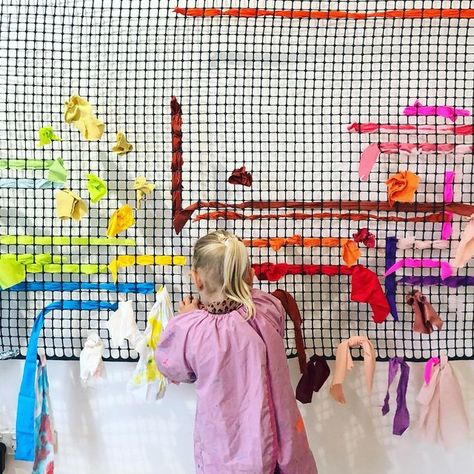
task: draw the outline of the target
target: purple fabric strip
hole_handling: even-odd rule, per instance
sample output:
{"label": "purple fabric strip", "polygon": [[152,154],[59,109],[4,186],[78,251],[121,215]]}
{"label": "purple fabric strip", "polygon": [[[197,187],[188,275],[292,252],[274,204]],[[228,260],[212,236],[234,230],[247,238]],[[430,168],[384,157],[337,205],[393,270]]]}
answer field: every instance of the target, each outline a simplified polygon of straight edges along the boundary
{"label": "purple fabric strip", "polygon": [[397,406],[395,415],[393,421],[393,435],[402,435],[410,425],[410,417],[406,402],[406,396],[410,369],[403,357],[394,357],[389,360],[388,382],[387,391],[382,408],[382,415],[386,415],[390,411],[389,404],[390,395],[389,393],[390,387],[400,367],[400,376],[397,388]]}
{"label": "purple fabric strip", "polygon": [[[388,303],[390,308],[390,312],[395,321],[399,320],[396,304],[396,278],[394,273],[385,277],[385,292]],[[387,237],[386,244],[386,252],[385,269],[387,270],[395,264],[396,258],[397,243],[398,239],[392,235],[391,237]]]}
{"label": "purple fabric strip", "polygon": [[416,286],[420,286],[443,285],[452,288],[456,288],[462,286],[470,286],[474,285],[474,277],[470,276],[452,276],[445,279],[444,280],[437,276],[404,276],[396,283],[403,284],[408,284]]}

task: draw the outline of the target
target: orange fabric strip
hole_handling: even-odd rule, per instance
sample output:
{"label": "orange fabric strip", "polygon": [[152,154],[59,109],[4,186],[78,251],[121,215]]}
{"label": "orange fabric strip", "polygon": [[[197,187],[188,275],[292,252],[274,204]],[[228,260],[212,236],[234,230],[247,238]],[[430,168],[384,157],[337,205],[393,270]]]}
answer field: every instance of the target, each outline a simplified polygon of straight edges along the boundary
{"label": "orange fabric strip", "polygon": [[276,251],[280,250],[284,246],[293,246],[316,247],[335,247],[342,246],[350,239],[344,238],[325,237],[321,238],[305,237],[298,235],[294,235],[291,237],[286,237],[282,238],[278,237],[250,239],[244,239],[243,242],[245,246],[250,247],[264,248],[269,247]]}
{"label": "orange fabric strip", "polygon": [[362,20],[372,18],[388,18],[411,19],[440,18],[474,18],[474,9],[421,9],[395,10],[368,12],[354,12],[333,10],[325,11],[299,10],[270,10],[249,8],[229,9],[225,10],[216,8],[181,8],[177,7],[174,11],[178,14],[186,16],[199,17],[207,17],[224,16],[252,18],[269,16],[272,17],[280,17],[292,19],[345,19]]}

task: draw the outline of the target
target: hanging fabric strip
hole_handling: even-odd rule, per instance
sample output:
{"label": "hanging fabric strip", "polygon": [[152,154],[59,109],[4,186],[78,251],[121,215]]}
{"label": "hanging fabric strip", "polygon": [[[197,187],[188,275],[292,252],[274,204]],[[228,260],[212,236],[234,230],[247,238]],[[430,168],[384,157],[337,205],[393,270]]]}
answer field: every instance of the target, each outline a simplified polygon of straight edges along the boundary
{"label": "hanging fabric strip", "polygon": [[67,236],[63,237],[49,236],[26,236],[4,235],[0,237],[0,244],[9,245],[48,245],[63,246],[76,245],[80,246],[91,245],[112,245],[135,246],[136,244],[135,239],[125,238],[90,237],[71,237]]}
{"label": "hanging fabric strip", "polygon": [[169,265],[176,265],[181,266],[186,265],[186,257],[182,256],[171,256],[165,255],[161,256],[147,255],[133,256],[125,255],[121,255],[111,261],[108,268],[112,274],[113,281],[116,282],[118,277],[118,272],[120,269],[135,265],[160,265],[164,266]]}
{"label": "hanging fabric strip", "polygon": [[42,179],[10,178],[0,178],[0,188],[28,189],[57,189],[64,188],[64,183],[53,182],[46,179]]}
{"label": "hanging fabric strip", "polygon": [[280,301],[288,316],[289,316],[293,323],[295,335],[295,341],[301,375],[306,372],[306,363],[307,363],[302,327],[303,322],[299,308],[293,296],[285,290],[277,289],[270,293]]}
{"label": "hanging fabric strip", "polygon": [[417,402],[421,405],[418,423],[418,432],[421,439],[432,443],[441,442],[448,449],[456,447],[468,437],[469,431],[468,421],[461,388],[454,372],[445,354],[441,354],[439,363],[432,368],[432,372],[429,382],[423,385],[417,397]]}
{"label": "hanging fabric strip", "polygon": [[208,17],[223,16],[253,18],[258,17],[280,17],[290,19],[320,19],[324,20],[335,19],[341,19],[362,20],[372,18],[424,19],[427,18],[474,18],[474,9],[417,9],[395,10],[368,12],[342,11],[336,10],[323,11],[313,10],[269,10],[249,8],[224,9],[214,8],[181,8],[179,7],[174,9],[175,13],[185,16],[200,17]]}
{"label": "hanging fabric strip", "polygon": [[15,455],[15,460],[29,461],[33,461],[35,452],[35,428],[34,424],[35,406],[35,385],[36,365],[39,336],[44,323],[44,319],[47,314],[54,310],[85,310],[89,311],[102,310],[116,311],[119,304],[102,301],[61,300],[49,304],[44,309],[40,311],[35,319],[28,344],[22,379],[18,399],[16,425],[16,439],[17,443]]}
{"label": "hanging fabric strip", "polygon": [[361,265],[356,265],[352,267],[331,265],[299,264],[301,265],[281,263],[275,264],[267,262],[265,263],[252,265],[256,276],[260,280],[277,281],[287,275],[325,275],[332,276],[340,274],[343,275],[352,275],[351,301],[362,303],[368,303],[371,307],[373,313],[372,317],[375,323],[383,323],[389,313],[390,309],[377,276],[375,273]]}
{"label": "hanging fabric strip", "polygon": [[438,116],[449,119],[454,122],[456,121],[458,117],[465,116],[470,116],[470,111],[467,109],[457,108],[450,106],[442,105],[444,106],[427,106],[423,105],[418,99],[412,106],[407,106],[403,111],[404,116]]}
{"label": "hanging fabric strip", "polygon": [[[396,278],[395,274],[391,274],[385,277],[385,292],[388,303],[390,308],[390,312],[395,321],[399,321],[398,313],[396,305]],[[387,271],[395,264],[396,260],[397,239],[394,235],[386,238],[385,266],[385,270]]]}
{"label": "hanging fabric strip", "polygon": [[106,291],[113,291],[119,293],[153,294],[155,290],[155,282],[127,283],[122,283],[116,284],[101,282],[28,282],[24,282],[9,288],[9,291],[53,291],[70,291],[83,290]]}
{"label": "hanging fabric strip", "polygon": [[308,362],[306,366],[306,370],[303,372],[296,389],[296,399],[304,404],[311,403],[313,394],[314,392],[318,392],[322,387],[330,375],[330,369],[325,359],[317,355],[313,355]]}
{"label": "hanging fabric strip", "polygon": [[347,372],[351,370],[354,366],[350,350],[350,348],[357,347],[361,347],[364,360],[364,368],[365,378],[368,394],[372,392],[373,379],[375,370],[376,358],[376,353],[374,347],[367,337],[363,336],[352,336],[339,344],[336,351],[336,358],[333,378],[330,389],[330,393],[333,399],[342,404],[347,403],[343,391],[343,385]]}
{"label": "hanging fabric strip", "polygon": [[[454,187],[453,185],[455,177],[455,171],[445,171],[444,190],[444,200],[445,204],[449,204],[453,202],[454,196]],[[441,235],[441,239],[447,240],[451,237],[452,233],[452,223],[453,213],[449,212],[446,212],[447,220],[443,223]]]}
{"label": "hanging fabric strip", "polygon": [[428,267],[429,268],[435,268],[440,267],[440,274],[442,279],[446,279],[452,275],[452,269],[449,262],[429,259],[419,259],[405,258],[399,260],[394,264],[386,271],[384,275],[385,277],[395,272],[399,269],[403,267],[418,268]]}
{"label": "hanging fabric strip", "polygon": [[362,151],[359,166],[359,176],[361,180],[368,180],[371,171],[381,154],[411,155],[412,154],[418,155],[423,154],[451,154],[455,155],[472,154],[474,150],[474,145],[468,145],[447,143],[443,144],[427,143],[409,143],[389,142],[371,143]]}
{"label": "hanging fabric strip", "polygon": [[437,357],[432,357],[426,362],[424,370],[424,381],[427,386],[430,382],[431,378],[432,370],[434,366],[439,364],[441,360]]}
{"label": "hanging fabric strip", "polygon": [[447,249],[449,246],[449,242],[446,240],[438,240],[430,241],[416,240],[415,237],[405,237],[407,238],[398,239],[397,244],[397,248],[404,250],[413,248],[418,250],[429,249],[433,248],[434,249]]}
{"label": "hanging fabric strip", "polygon": [[410,422],[410,417],[406,402],[406,398],[410,369],[403,357],[394,357],[389,360],[388,381],[387,390],[382,409],[382,415],[385,416],[389,411],[390,387],[400,367],[400,376],[397,388],[397,406],[393,421],[393,434],[401,436],[409,426]]}
{"label": "hanging fabric strip", "polygon": [[55,162],[55,160],[47,160],[27,159],[29,160],[21,159],[0,159],[0,170],[6,169],[25,170],[27,169],[32,170],[42,170],[49,169]]}
{"label": "hanging fabric strip", "polygon": [[347,127],[347,131],[354,133],[372,133],[415,134],[438,134],[461,135],[468,136],[474,134],[474,125],[469,124],[465,125],[419,125],[421,126],[406,124],[388,124],[366,123],[353,123]]}
{"label": "hanging fabric strip", "polygon": [[418,333],[427,334],[431,334],[435,327],[439,330],[443,327],[443,322],[426,297],[418,290],[414,290],[407,295],[407,303],[412,307],[414,314],[413,331]]}
{"label": "hanging fabric strip", "polygon": [[405,276],[396,282],[399,284],[407,284],[417,286],[424,286],[441,285],[446,286],[450,288],[457,288],[463,286],[474,286],[474,276],[453,276],[443,279],[437,276]]}
{"label": "hanging fabric strip", "polygon": [[474,213],[470,216],[469,221],[462,231],[461,239],[457,248],[455,256],[453,260],[452,265],[457,268],[461,268],[465,266],[474,255]]}

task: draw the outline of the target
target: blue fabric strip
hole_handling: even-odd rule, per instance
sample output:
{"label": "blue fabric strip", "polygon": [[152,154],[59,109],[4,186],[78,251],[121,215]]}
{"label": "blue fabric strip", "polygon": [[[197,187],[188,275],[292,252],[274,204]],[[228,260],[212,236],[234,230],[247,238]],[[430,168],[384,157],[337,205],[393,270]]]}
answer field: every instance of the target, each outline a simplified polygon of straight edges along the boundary
{"label": "blue fabric strip", "polygon": [[[395,321],[399,320],[396,304],[396,277],[395,272],[385,277],[385,289],[386,297],[390,307],[390,311]],[[386,271],[396,262],[397,238],[393,236],[386,238],[386,252],[385,269]]]}
{"label": "blue fabric strip", "polygon": [[87,290],[108,291],[112,291],[120,293],[127,293],[150,294],[155,293],[155,283],[151,282],[137,283],[119,283],[117,284],[101,282],[94,282],[90,283],[86,282],[23,282],[7,289],[10,291],[66,291]]}
{"label": "blue fabric strip", "polygon": [[17,443],[15,455],[15,460],[28,461],[33,461],[35,453],[35,430],[34,426],[35,404],[35,380],[37,353],[39,336],[44,323],[44,319],[46,315],[54,310],[60,309],[65,310],[105,310],[116,311],[118,307],[118,303],[111,303],[107,301],[100,301],[62,300],[53,302],[40,311],[35,319],[28,344],[22,379],[18,399],[16,425],[16,437]]}
{"label": "blue fabric strip", "polygon": [[62,183],[58,183],[43,179],[5,178],[0,178],[0,188],[6,188],[29,189],[51,189],[64,188],[66,184]]}

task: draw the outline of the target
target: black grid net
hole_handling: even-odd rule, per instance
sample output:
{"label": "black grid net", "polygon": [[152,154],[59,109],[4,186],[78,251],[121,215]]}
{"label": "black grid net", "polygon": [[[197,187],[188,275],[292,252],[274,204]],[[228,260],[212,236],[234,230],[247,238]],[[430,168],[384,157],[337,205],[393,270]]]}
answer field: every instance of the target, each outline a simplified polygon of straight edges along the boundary
{"label": "black grid net", "polygon": [[[404,117],[402,110],[417,99],[424,103],[473,109],[474,76],[473,19],[462,18],[462,12],[474,8],[474,1],[449,1],[449,8],[459,10],[459,17],[409,18],[414,9],[447,8],[443,1],[258,2],[258,7],[270,11],[268,17],[188,16],[176,13],[174,7],[241,8],[256,7],[257,1],[209,2],[95,1],[0,1],[0,160],[9,160],[63,158],[70,175],[66,186],[86,198],[85,173],[96,173],[108,183],[109,195],[97,204],[89,204],[89,214],[79,222],[56,218],[53,189],[20,189],[15,183],[1,190],[1,235],[104,237],[110,214],[121,205],[135,202],[134,179],[140,175],[157,186],[136,217],[136,224],[122,235],[136,240],[136,247],[110,246],[2,245],[1,253],[60,255],[66,263],[107,264],[118,255],[183,255],[189,258],[194,240],[210,231],[222,227],[244,238],[304,236],[349,238],[364,226],[376,235],[377,247],[363,250],[359,262],[383,277],[386,236],[414,236],[421,240],[440,239],[441,223],[422,222],[353,221],[335,218],[228,220],[190,220],[178,236],[173,229],[171,202],[171,148],[170,99],[175,95],[183,110],[183,206],[198,201],[218,200],[230,204],[246,201],[326,201],[357,200],[387,202],[385,180],[397,171],[408,169],[422,178],[414,204],[443,202],[444,173],[455,170],[455,202],[473,203],[472,178],[472,154],[382,154],[366,183],[357,176],[361,151],[370,143],[391,142],[472,144],[472,135],[379,133],[368,135],[347,132],[350,122],[420,125],[451,122],[434,117]],[[382,360],[398,354],[417,361],[446,350],[451,358],[473,358],[472,310],[474,301],[472,287],[429,286],[422,289],[444,320],[443,329],[426,336],[412,332],[412,310],[404,303],[409,286],[398,285],[396,298],[401,321],[374,325],[368,305],[351,302],[349,276],[293,275],[274,284],[256,283],[265,290],[283,288],[295,295],[304,317],[304,335],[308,352],[333,357],[336,344],[353,334],[368,334]],[[118,301],[118,291],[21,292],[1,291],[0,350],[21,347],[23,354],[34,315],[52,300],[65,299]],[[46,319],[43,343],[50,358],[77,359],[88,330],[93,328],[107,341],[106,312],[56,312]],[[340,248],[300,246],[250,249],[252,263],[272,262],[341,264]],[[134,266],[120,272],[119,281],[166,284],[175,302],[191,291],[186,266]],[[100,142],[84,141],[77,130],[63,121],[63,103],[73,94],[79,94],[93,105],[107,129]],[[401,9],[396,18],[343,19],[286,19],[271,14],[278,10],[385,12]],[[110,282],[108,274],[44,273],[28,273],[27,282]],[[464,223],[455,215],[449,250],[399,250],[396,256],[450,260]],[[63,140],[43,149],[35,147],[37,129],[50,124]],[[226,183],[231,171],[244,165],[254,175],[251,189]],[[124,130],[135,150],[120,157],[110,151],[118,130]],[[136,303],[137,321],[143,330],[153,296],[129,295]],[[45,171],[3,169],[1,179],[45,178]],[[105,358],[116,361],[137,357],[126,345],[119,349],[106,349]],[[244,209],[243,214],[318,212],[298,209]],[[397,275],[439,275],[439,269],[406,270]],[[295,355],[292,329],[289,323],[286,338],[289,357]],[[373,209],[378,216],[412,217],[424,214],[388,213]],[[456,125],[472,123],[469,117],[457,120]],[[472,266],[458,272],[468,276]],[[193,216],[211,210],[201,208]],[[337,206],[327,212],[341,213]]]}

